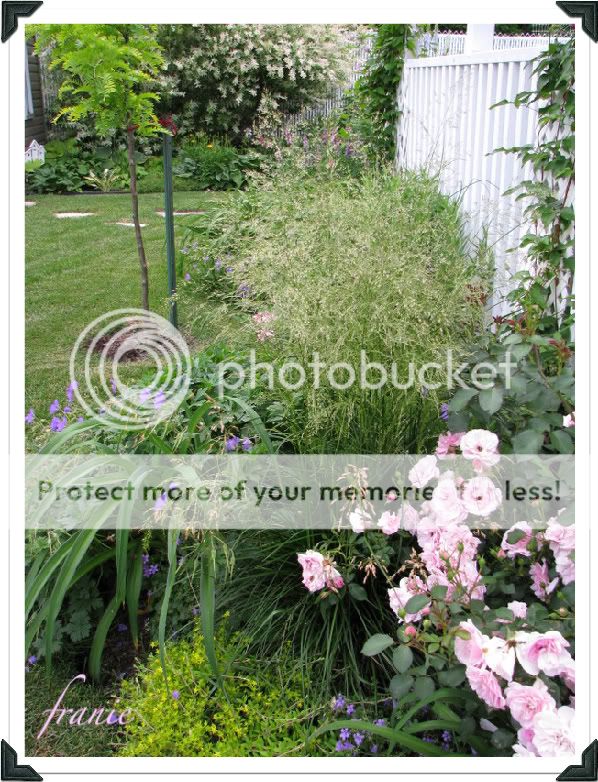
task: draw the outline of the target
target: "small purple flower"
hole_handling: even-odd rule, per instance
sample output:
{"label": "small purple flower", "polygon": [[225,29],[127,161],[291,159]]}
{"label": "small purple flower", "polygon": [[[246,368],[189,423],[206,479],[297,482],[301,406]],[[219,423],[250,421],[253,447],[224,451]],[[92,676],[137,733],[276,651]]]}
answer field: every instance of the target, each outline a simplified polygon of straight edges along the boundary
{"label": "small purple flower", "polygon": [[59,432],[63,430],[67,424],[67,420],[65,416],[60,417],[54,416],[51,421],[50,426],[51,431],[55,432]]}
{"label": "small purple flower", "polygon": [[362,733],[356,732],[353,737],[356,746],[360,746],[362,743],[365,737]]}
{"label": "small purple flower", "polygon": [[225,444],[225,448],[228,453],[234,452],[238,447],[240,442],[240,438],[236,436],[232,436],[226,440]]}
{"label": "small purple flower", "polygon": [[343,696],[339,694],[334,702],[333,706],[334,710],[338,710],[336,711],[342,710],[345,706],[346,701],[345,700]]}
{"label": "small purple flower", "polygon": [[27,661],[29,665],[34,665],[36,664],[38,660],[37,656],[33,655],[31,655],[28,659]]}
{"label": "small purple flower", "polygon": [[380,719],[375,720],[374,724],[377,726],[382,727],[383,727],[386,725],[386,721],[384,718],[380,718]]}
{"label": "small purple flower", "polygon": [[119,718],[114,714],[110,713],[107,718],[106,720],[106,724],[113,725],[117,724]]}
{"label": "small purple flower", "polygon": [[185,246],[181,248],[181,252],[184,256],[185,255],[189,254],[189,248]]}
{"label": "small purple flower", "polygon": [[70,405],[68,405],[64,407],[63,412],[66,414],[72,412],[72,407],[71,409]]}
{"label": "small purple flower", "polygon": [[241,446],[243,451],[248,452],[252,450],[253,444],[251,440],[249,438],[245,437],[241,442]]}
{"label": "small purple flower", "polygon": [[174,690],[173,692],[172,690],[172,697],[173,699],[178,701],[180,697],[180,693],[178,690]]}
{"label": "small purple flower", "polygon": [[450,743],[452,740],[452,735],[450,731],[446,730],[444,730],[442,734],[442,740],[446,743]]}
{"label": "small purple flower", "polygon": [[139,397],[140,401],[142,404],[146,403],[149,399],[151,395],[151,391],[149,388],[145,388],[140,392]]}
{"label": "small purple flower", "polygon": [[215,270],[218,271],[222,268],[223,264],[223,263],[220,259],[216,259],[214,266]]}
{"label": "small purple flower", "polygon": [[370,748],[370,752],[373,754],[377,754],[378,750],[378,746],[376,744],[372,744]]}
{"label": "small purple flower", "polygon": [[153,508],[154,512],[158,512],[166,506],[167,500],[167,496],[164,491],[160,496],[155,502]]}
{"label": "small purple flower", "polygon": [[354,714],[356,709],[355,710],[355,706],[352,704],[350,704],[347,706],[346,713],[349,717],[350,716]]}
{"label": "small purple flower", "polygon": [[339,740],[336,745],[336,751],[339,752],[343,752],[351,750],[355,747],[354,746],[351,742],[344,742]]}
{"label": "small purple flower", "polygon": [[185,281],[190,282],[191,280],[191,276],[189,272],[187,272],[184,276]]}
{"label": "small purple flower", "polygon": [[35,419],[35,413],[33,408],[30,408],[29,411],[25,417],[25,423],[28,424],[32,424]]}
{"label": "small purple flower", "polygon": [[233,267],[229,266],[227,267],[226,268],[226,273],[229,274],[233,273],[234,270]]}
{"label": "small purple flower", "polygon": [[112,376],[110,379],[111,392],[112,390],[113,395],[116,395],[117,391],[117,385],[115,380]]}
{"label": "small purple flower", "polygon": [[77,381],[73,380],[69,385],[66,390],[66,395],[69,402],[73,401],[74,392],[78,385]]}
{"label": "small purple flower", "polygon": [[166,397],[163,391],[159,391],[154,397],[153,401],[155,409],[159,409],[166,401]]}
{"label": "small purple flower", "polygon": [[49,411],[51,415],[55,415],[60,409],[61,406],[59,401],[58,400],[54,400],[50,405],[49,407]]}
{"label": "small purple flower", "polygon": [[122,632],[120,633],[127,632],[128,628],[128,626],[127,625],[123,623],[119,623],[116,628],[117,632]]}
{"label": "small purple flower", "polygon": [[200,608],[196,606],[192,608],[192,615],[195,616],[199,615],[200,611]]}
{"label": "small purple flower", "polygon": [[351,732],[348,728],[344,728],[340,730],[339,734],[339,738],[344,741],[348,740],[351,736]]}
{"label": "small purple flower", "polygon": [[449,418],[449,407],[447,403],[442,403],[440,407],[440,417],[443,421],[448,422]]}
{"label": "small purple flower", "polygon": [[85,419],[84,418],[83,416],[79,416],[77,419],[78,424],[79,423],[83,423]]}

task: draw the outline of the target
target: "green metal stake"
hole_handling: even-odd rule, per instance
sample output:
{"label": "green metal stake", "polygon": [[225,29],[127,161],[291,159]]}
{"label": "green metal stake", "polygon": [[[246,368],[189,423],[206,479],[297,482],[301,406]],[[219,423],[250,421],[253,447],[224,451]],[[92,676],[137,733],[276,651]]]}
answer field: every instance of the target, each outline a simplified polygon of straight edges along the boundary
{"label": "green metal stake", "polygon": [[164,133],[163,138],[164,189],[165,224],[166,228],[166,250],[167,256],[169,307],[169,319],[174,328],[178,327],[177,321],[176,284],[175,252],[174,237],[173,202],[172,150],[172,136]]}

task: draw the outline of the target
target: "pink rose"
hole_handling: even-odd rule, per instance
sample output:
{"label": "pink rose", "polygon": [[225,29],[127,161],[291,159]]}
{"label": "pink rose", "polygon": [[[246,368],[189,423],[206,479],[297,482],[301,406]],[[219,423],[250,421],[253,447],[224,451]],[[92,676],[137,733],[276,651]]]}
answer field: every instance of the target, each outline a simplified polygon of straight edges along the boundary
{"label": "pink rose", "polygon": [[466,482],[462,498],[463,505],[468,512],[477,516],[487,517],[498,508],[502,500],[502,493],[493,483],[488,477],[476,477]]}
{"label": "pink rose", "polygon": [[497,636],[485,640],[482,649],[483,661],[493,672],[510,682],[512,680],[515,663],[515,650],[513,645]]}
{"label": "pink rose", "polygon": [[562,551],[555,559],[555,564],[556,570],[561,579],[563,584],[566,585],[575,581],[575,567],[574,552],[572,551],[568,552]]}
{"label": "pink rose", "polygon": [[534,738],[534,743],[540,756],[552,756],[571,755],[575,754],[575,736],[574,725],[575,711],[571,707],[562,706],[557,710],[544,710],[536,715],[533,722]]}
{"label": "pink rose", "polygon": [[537,632],[527,633],[523,632],[516,634],[516,651],[518,660],[526,672],[532,675],[537,675],[541,670],[549,676],[556,676],[573,666],[573,660],[568,650],[569,642],[557,631],[552,630],[541,634]]}
{"label": "pink rose", "polygon": [[563,417],[563,427],[567,428],[571,428],[575,427],[575,411],[572,412],[572,413]]}
{"label": "pink rose", "polygon": [[541,680],[537,679],[532,686],[523,685],[516,682],[510,682],[505,691],[506,703],[514,719],[524,728],[531,728],[535,715],[545,709],[556,709],[556,703],[550,694],[548,688]]}
{"label": "pink rose", "polygon": [[[501,549],[506,553],[507,557],[513,559],[518,555],[522,555],[528,557],[532,555],[527,546],[531,540],[533,535],[532,529],[528,523],[524,521],[517,523],[505,532],[501,545]],[[524,534],[516,543],[509,543],[509,536],[515,532],[520,532]]]}
{"label": "pink rose", "polygon": [[439,481],[432,494],[432,498],[429,502],[429,506],[434,517],[439,524],[449,524],[463,522],[467,517],[467,511],[464,507],[459,493],[451,474],[445,474]]}
{"label": "pink rose", "polygon": [[414,625],[410,625],[405,628],[404,632],[407,637],[413,638],[417,636],[417,630]]}
{"label": "pink rose", "polygon": [[483,660],[482,649],[484,643],[488,640],[487,636],[483,635],[473,623],[471,620],[460,622],[459,628],[469,634],[469,638],[467,639],[456,636],[454,644],[455,654],[459,662],[467,666],[477,666],[481,664]]}
{"label": "pink rose", "polygon": [[507,604],[507,608],[513,612],[515,618],[525,619],[527,614],[527,607],[526,603],[519,601],[512,601]]}
{"label": "pink rose", "polygon": [[429,607],[426,607],[420,611],[414,614],[405,614],[404,618],[398,615],[404,608],[408,601],[414,596],[419,594],[426,593],[426,587],[419,577],[415,576],[401,578],[398,587],[388,589],[389,601],[391,609],[399,619],[399,621],[414,622],[418,621],[429,613]]}
{"label": "pink rose", "polygon": [[465,433],[448,433],[439,435],[436,451],[436,456],[440,459],[452,458],[456,453],[456,451],[459,447],[461,439]]}
{"label": "pink rose", "polygon": [[385,511],[380,518],[377,525],[385,535],[390,535],[394,534],[400,530],[401,520],[399,516],[389,511]]}
{"label": "pink rose", "polygon": [[466,667],[466,675],[471,688],[490,708],[504,709],[506,704],[500,685],[497,678],[492,672],[486,669],[474,667]]}
{"label": "pink rose", "polygon": [[409,472],[408,476],[410,481],[414,487],[422,489],[432,480],[438,478],[439,472],[435,456],[429,454],[418,461]]}
{"label": "pink rose", "polygon": [[561,525],[554,518],[549,520],[548,525],[544,533],[544,538],[549,544],[551,550],[556,558],[563,553],[569,553],[575,549],[575,525],[565,526]]}
{"label": "pink rose", "polygon": [[573,660],[570,665],[562,670],[560,674],[561,677],[566,686],[573,692],[575,691],[575,664]]}
{"label": "pink rose", "polygon": [[315,592],[324,588],[326,584],[326,579],[324,571],[324,556],[317,551],[309,550],[304,553],[297,555],[298,560],[303,569],[303,583],[310,592]]}
{"label": "pink rose", "polygon": [[472,461],[475,472],[480,472],[497,464],[500,459],[498,452],[499,439],[495,434],[486,430],[476,429],[478,430],[472,430],[463,435],[460,441],[461,452],[464,458]]}
{"label": "pink rose", "polygon": [[542,600],[547,601],[548,597],[554,590],[557,586],[559,581],[558,577],[550,581],[548,565],[544,559],[541,563],[534,563],[530,568],[530,575],[532,579],[532,590],[537,597]]}

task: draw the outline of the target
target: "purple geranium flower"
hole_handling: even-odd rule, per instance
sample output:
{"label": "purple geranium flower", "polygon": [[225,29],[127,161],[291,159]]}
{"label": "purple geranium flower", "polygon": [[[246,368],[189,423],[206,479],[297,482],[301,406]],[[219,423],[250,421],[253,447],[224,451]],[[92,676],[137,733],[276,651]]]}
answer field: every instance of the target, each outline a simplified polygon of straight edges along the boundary
{"label": "purple geranium flower", "polygon": [[63,430],[67,424],[67,420],[66,416],[59,417],[55,416],[51,419],[50,427],[51,431],[55,432],[59,432]]}
{"label": "purple geranium flower", "polygon": [[25,417],[25,423],[28,424],[32,424],[35,419],[35,413],[32,407],[31,409],[30,407],[29,411]]}

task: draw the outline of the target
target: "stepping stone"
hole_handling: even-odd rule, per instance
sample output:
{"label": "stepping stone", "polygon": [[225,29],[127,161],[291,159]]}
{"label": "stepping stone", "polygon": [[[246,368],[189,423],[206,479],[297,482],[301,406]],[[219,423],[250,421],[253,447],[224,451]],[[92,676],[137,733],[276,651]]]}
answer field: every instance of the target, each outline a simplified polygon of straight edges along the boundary
{"label": "stepping stone", "polygon": [[36,205],[36,202],[34,201],[25,201],[25,207],[31,207]]}
{"label": "stepping stone", "polygon": [[[135,227],[135,224],[131,222],[125,221],[118,221],[112,224],[119,225],[129,227]],[[140,222],[140,227],[142,228],[147,226],[147,224],[141,224]]]}
{"label": "stepping stone", "polygon": [[[173,215],[175,216],[198,215],[205,214],[205,210],[179,210],[177,211],[173,211]],[[165,217],[165,214],[164,210],[156,210],[156,214],[162,217]]]}
{"label": "stepping stone", "polygon": [[57,213],[54,213],[55,217],[60,219],[69,218],[80,218],[90,216],[94,216],[96,213],[80,212],[61,212]]}

